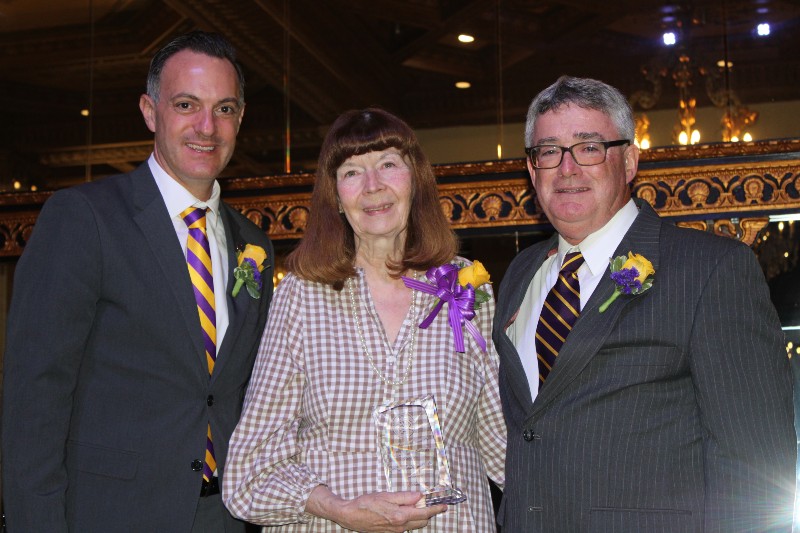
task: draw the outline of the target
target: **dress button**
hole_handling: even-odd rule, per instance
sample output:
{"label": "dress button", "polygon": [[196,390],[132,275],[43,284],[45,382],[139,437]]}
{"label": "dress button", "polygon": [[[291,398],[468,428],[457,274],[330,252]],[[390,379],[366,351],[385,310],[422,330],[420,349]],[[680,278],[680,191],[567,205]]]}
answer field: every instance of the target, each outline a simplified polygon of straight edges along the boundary
{"label": "dress button", "polygon": [[538,436],[532,431],[528,429],[525,429],[523,433],[523,437],[525,441],[529,442],[537,438]]}
{"label": "dress button", "polygon": [[213,406],[214,402],[214,398],[213,395],[209,395],[207,398],[207,405],[209,406]]}
{"label": "dress button", "polygon": [[197,459],[196,459],[191,462],[191,467],[193,471],[198,471],[202,470],[203,464],[201,460]]}

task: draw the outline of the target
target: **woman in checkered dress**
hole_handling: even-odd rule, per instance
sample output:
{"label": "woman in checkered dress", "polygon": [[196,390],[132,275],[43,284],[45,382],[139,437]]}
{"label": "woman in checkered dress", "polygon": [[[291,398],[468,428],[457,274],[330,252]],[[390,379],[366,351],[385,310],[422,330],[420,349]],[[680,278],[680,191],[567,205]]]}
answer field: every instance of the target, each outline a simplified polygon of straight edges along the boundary
{"label": "woman in checkered dress", "polygon": [[[332,126],[322,147],[305,238],[287,260],[288,274],[277,288],[244,404],[244,413],[233,435],[223,478],[223,498],[229,510],[239,518],[283,532],[319,532],[336,531],[401,532],[408,530],[487,533],[496,531],[488,477],[502,487],[506,437],[498,390],[498,358],[491,341],[492,299],[482,304],[471,321],[475,335],[464,328],[464,352],[457,351],[446,305],[427,328],[418,327],[439,301],[439,296],[408,288],[402,277],[428,283],[427,270],[449,264],[464,266],[470,262],[456,256],[457,241],[441,209],[434,174],[411,129],[400,119],[378,108],[344,113]],[[382,407],[431,397],[436,401],[452,484],[467,498],[460,503],[427,505],[423,493],[389,484],[410,474],[386,477],[376,421]],[[428,416],[414,430],[429,432]],[[492,295],[489,283],[479,288]]]}

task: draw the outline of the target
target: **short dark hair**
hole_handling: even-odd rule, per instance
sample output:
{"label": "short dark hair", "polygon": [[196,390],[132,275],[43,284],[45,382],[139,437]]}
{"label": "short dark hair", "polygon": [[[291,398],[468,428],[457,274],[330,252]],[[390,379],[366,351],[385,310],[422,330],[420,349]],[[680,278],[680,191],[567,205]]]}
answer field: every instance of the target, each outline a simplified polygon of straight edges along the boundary
{"label": "short dark hair", "polygon": [[632,142],[635,136],[635,125],[629,103],[619,90],[601,81],[588,78],[578,78],[567,76],[561,76],[557,81],[542,91],[535,97],[530,105],[527,116],[525,132],[525,146],[530,147],[534,141],[533,132],[537,118],[547,112],[568,104],[572,104],[585,109],[593,109],[604,113],[609,116],[616,127],[620,136]]}
{"label": "short dark hair", "polygon": [[154,102],[158,102],[160,89],[160,77],[164,66],[168,59],[177,53],[186,50],[209,56],[228,60],[234,68],[238,79],[240,104],[244,104],[244,90],[245,82],[242,69],[236,59],[236,51],[232,44],[221,34],[201,31],[193,31],[173,39],[158,51],[151,60],[148,73],[146,89],[148,95]]}
{"label": "short dark hair", "polygon": [[457,239],[443,211],[433,170],[412,129],[400,118],[382,109],[369,108],[347,111],[337,118],[326,135],[320,153],[306,231],[301,243],[287,258],[286,268],[302,279],[332,285],[337,291],[342,288],[345,280],[354,275],[355,247],[354,233],[345,216],[339,212],[336,170],[351,156],[394,147],[409,161],[413,179],[412,196],[406,235],[405,248],[399,261],[387,264],[390,272],[399,277],[407,269],[424,270],[452,261],[457,251]]}

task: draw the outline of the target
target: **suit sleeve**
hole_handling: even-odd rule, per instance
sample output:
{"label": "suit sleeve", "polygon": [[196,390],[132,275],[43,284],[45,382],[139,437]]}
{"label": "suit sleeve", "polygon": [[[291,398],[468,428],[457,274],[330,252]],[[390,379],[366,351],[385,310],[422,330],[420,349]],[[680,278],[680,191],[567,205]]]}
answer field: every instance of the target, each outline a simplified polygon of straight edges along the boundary
{"label": "suit sleeve", "polygon": [[43,207],[31,237],[16,268],[8,323],[5,362],[3,429],[3,475],[7,524],[11,532],[35,531],[66,532],[65,493],[67,486],[65,463],[65,447],[69,429],[73,397],[83,352],[91,331],[100,292],[101,270],[100,240],[91,208],[80,192],[66,190],[55,194]]}
{"label": "suit sleeve", "polygon": [[478,438],[478,444],[488,476],[502,489],[505,482],[505,461],[507,432],[501,404],[499,389],[499,358],[491,336],[492,319],[495,313],[495,302],[492,292],[491,286],[487,284],[480,288],[490,293],[491,300],[482,305],[478,313],[480,317],[479,324],[481,334],[487,341],[487,351],[483,355],[485,384],[480,396],[477,416]]}
{"label": "suit sleeve", "polygon": [[691,368],[705,434],[706,531],[791,531],[795,481],[796,438],[793,426],[792,376],[777,315],[770,301],[768,288],[754,254],[745,246],[737,246],[720,259],[716,269],[711,273],[700,298],[690,342]]}

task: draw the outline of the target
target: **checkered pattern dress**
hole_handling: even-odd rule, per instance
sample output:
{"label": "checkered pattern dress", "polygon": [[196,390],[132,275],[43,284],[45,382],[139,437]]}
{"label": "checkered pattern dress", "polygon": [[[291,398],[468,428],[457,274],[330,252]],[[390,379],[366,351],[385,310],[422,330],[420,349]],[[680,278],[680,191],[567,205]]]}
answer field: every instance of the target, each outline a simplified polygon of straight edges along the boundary
{"label": "checkered pattern dress", "polygon": [[268,531],[295,532],[327,532],[344,531],[339,525],[303,512],[310,492],[321,483],[343,498],[351,499],[367,493],[388,490],[378,449],[373,409],[383,403],[413,400],[433,393],[437,404],[454,485],[466,493],[467,500],[432,518],[423,532],[495,532],[495,522],[487,476],[503,485],[506,433],[498,391],[498,357],[491,340],[491,322],[494,310],[494,300],[482,305],[473,321],[488,343],[485,354],[465,330],[465,353],[455,353],[445,305],[428,330],[416,327],[438,300],[435,296],[418,293],[417,316],[406,316],[393,346],[388,342],[361,269],[353,281],[359,320],[367,346],[377,367],[388,380],[401,380],[406,367],[412,328],[417,329],[416,349],[408,379],[396,388],[384,383],[376,374],[364,354],[354,320],[347,287],[339,293],[326,285],[304,281],[290,274],[277,287],[244,404],[242,417],[233,435],[223,478],[223,497],[232,514],[255,523],[277,527]]}

